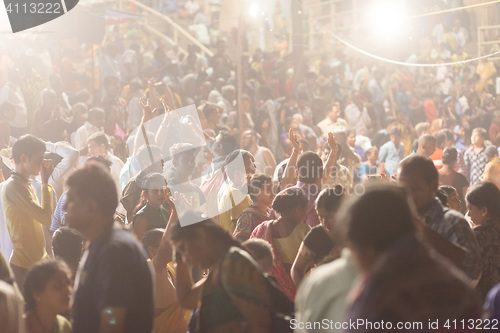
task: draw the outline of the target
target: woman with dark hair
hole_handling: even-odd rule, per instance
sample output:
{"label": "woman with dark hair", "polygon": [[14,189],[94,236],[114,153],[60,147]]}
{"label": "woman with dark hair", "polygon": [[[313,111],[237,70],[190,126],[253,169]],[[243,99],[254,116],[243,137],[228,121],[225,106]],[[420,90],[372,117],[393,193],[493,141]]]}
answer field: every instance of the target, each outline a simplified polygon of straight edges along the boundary
{"label": "woman with dark hair", "polygon": [[258,238],[266,240],[272,245],[274,254],[274,265],[270,272],[276,279],[283,292],[293,299],[294,299],[296,291],[296,286],[290,275],[290,271],[301,244],[304,238],[311,228],[304,223],[307,216],[308,202],[308,198],[302,189],[298,188],[289,188],[279,193],[275,198],[271,207],[281,216],[278,219],[265,221],[255,228],[250,238]]}
{"label": "woman with dark hair", "polygon": [[249,194],[252,201],[252,204],[243,211],[238,218],[235,229],[232,236],[241,241],[247,240],[256,226],[269,219],[269,210],[272,204],[274,197],[272,178],[264,174],[254,174],[250,180],[249,185]]}
{"label": "woman with dark hair", "polygon": [[[179,304],[185,309],[196,309],[197,332],[203,333],[230,332],[238,333],[247,332],[255,332],[270,333],[272,318],[272,300],[270,295],[268,282],[248,253],[241,249],[239,242],[233,239],[230,234],[211,220],[204,221],[183,227],[175,223],[169,236],[176,252],[176,291]],[[203,270],[210,269],[208,275],[194,285],[192,281],[190,266],[195,266]],[[190,218],[199,220],[201,216],[191,216]],[[193,211],[185,214],[195,214]]]}
{"label": "woman with dark hair", "polygon": [[166,195],[167,183],[164,177],[159,173],[154,173],[147,175],[143,182],[143,189],[140,201],[136,208],[133,220],[133,230],[138,239],[141,240],[145,232],[152,229],[159,228],[165,228],[167,224],[170,214],[163,206],[166,200]]}
{"label": "woman with dark hair", "polygon": [[[437,195],[440,200],[443,204],[445,206],[452,209],[457,211],[460,212],[462,211],[462,206],[457,190],[452,186],[446,185],[443,185],[439,186]],[[445,197],[446,198],[443,198],[439,197],[440,190]],[[443,199],[445,199],[445,202],[443,202]]]}
{"label": "woman with dark hair", "polygon": [[31,268],[26,277],[24,287],[24,294],[26,305],[26,326],[29,333],[43,333],[47,332],[56,333],[70,333],[72,330],[70,322],[60,314],[65,313],[69,308],[70,301],[72,290],[70,270],[64,262],[51,260],[42,262]]}
{"label": "woman with dark hair", "polygon": [[341,249],[338,243],[334,241],[335,233],[335,214],[339,208],[341,202],[344,197],[344,189],[341,185],[337,185],[333,188],[329,188],[322,191],[316,199],[316,210],[321,224],[312,228],[305,237],[300,247],[297,255],[291,269],[291,276],[297,287],[307,272],[316,265],[334,260],[339,258]]}
{"label": "woman with dark hair", "polygon": [[443,167],[438,171],[439,175],[439,185],[448,185],[454,187],[456,190],[461,203],[462,211],[460,212],[465,213],[465,200],[464,196],[467,191],[469,184],[466,177],[460,173],[455,170],[457,166],[457,158],[458,156],[457,149],[453,147],[448,147],[444,149],[442,157]]}
{"label": "woman with dark hair", "polygon": [[489,290],[498,283],[500,282],[500,253],[498,249],[500,246],[500,190],[492,182],[479,182],[470,187],[466,194],[467,214],[477,227],[473,229],[479,248],[482,266],[482,275],[476,287],[476,289],[484,299]]}

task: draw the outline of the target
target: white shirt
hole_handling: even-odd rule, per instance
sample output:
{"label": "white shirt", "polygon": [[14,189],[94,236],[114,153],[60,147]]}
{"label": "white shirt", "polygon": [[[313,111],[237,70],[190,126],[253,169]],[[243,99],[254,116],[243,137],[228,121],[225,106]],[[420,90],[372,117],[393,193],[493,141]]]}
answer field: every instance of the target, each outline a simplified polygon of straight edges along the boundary
{"label": "white shirt", "polygon": [[[355,264],[350,249],[344,249],[340,258],[332,262],[320,266],[312,270],[310,274],[303,280],[299,287],[295,300],[296,318],[297,322],[305,323],[308,322],[320,322],[324,319],[332,320],[334,322],[345,322],[346,314],[348,307],[347,297],[359,270]],[[301,333],[324,332],[324,330],[307,329],[295,329],[294,333]],[[334,327],[327,332],[344,332],[343,328],[337,331]]]}
{"label": "white shirt", "polygon": [[56,143],[47,142],[46,147],[47,151],[60,155],[63,159],[58,163],[53,172],[49,180],[49,183],[53,188],[58,198],[64,191],[65,176],[73,170],[77,165],[78,160],[79,156],[79,151],[74,148],[68,143],[64,142],[60,142]]}
{"label": "white shirt", "polygon": [[[72,145],[79,151],[80,151],[86,148],[88,144],[88,137],[97,132],[101,131],[103,130],[86,121],[84,125],[77,129],[77,130],[72,137]],[[78,165],[82,165],[86,160],[86,156],[80,156],[78,161]]]}
{"label": "white shirt", "polygon": [[22,128],[27,128],[27,109],[26,105],[20,86],[13,83],[9,81],[4,85],[0,91],[0,105],[7,101],[14,105],[16,112],[15,116],[13,120],[9,121],[9,125],[13,127]]}
{"label": "white shirt", "polygon": [[368,136],[368,129],[372,121],[368,113],[367,109],[363,106],[363,110],[360,110],[356,104],[353,103],[348,105],[345,109],[345,117],[350,129],[354,129],[358,135]]}
{"label": "white shirt", "polygon": [[326,118],[318,123],[318,127],[321,129],[323,138],[324,137],[328,137],[328,133],[332,132],[333,133],[338,130],[347,130],[348,128],[348,124],[345,119],[339,118],[338,118],[336,122],[332,122],[332,120],[327,116]]}
{"label": "white shirt", "polygon": [[119,198],[121,194],[121,187],[119,179],[120,179],[120,174],[124,164],[122,160],[114,155],[108,152],[107,154],[107,158],[112,164],[110,168],[110,172],[112,177],[115,182],[118,192]]}

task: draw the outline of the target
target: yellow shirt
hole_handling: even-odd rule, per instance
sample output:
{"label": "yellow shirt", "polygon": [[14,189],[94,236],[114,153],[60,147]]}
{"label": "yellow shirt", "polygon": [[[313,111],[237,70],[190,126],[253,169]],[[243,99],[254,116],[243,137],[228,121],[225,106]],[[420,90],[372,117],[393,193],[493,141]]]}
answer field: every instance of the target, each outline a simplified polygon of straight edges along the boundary
{"label": "yellow shirt", "polygon": [[250,199],[249,195],[243,194],[242,192],[231,185],[228,185],[219,197],[218,199],[219,219],[220,226],[226,230],[232,235],[234,232],[235,226],[235,222],[232,220],[236,221],[243,211],[252,204],[252,200]]}
{"label": "yellow shirt", "polygon": [[45,248],[45,240],[42,225],[50,226],[52,217],[52,189],[50,185],[42,184],[42,205],[40,206],[31,183],[19,174],[13,173],[11,177],[4,183],[2,194],[2,203],[5,215],[8,230],[13,246],[13,252],[9,262],[22,268],[29,268],[47,255]]}
{"label": "yellow shirt", "polygon": [[297,255],[299,247],[307,234],[310,230],[309,226],[303,223],[299,223],[294,229],[292,233],[288,236],[283,238],[273,238],[274,244],[275,249],[281,260],[283,264],[292,265]]}
{"label": "yellow shirt", "polygon": [[499,157],[495,157],[491,162],[487,163],[483,175],[483,180],[492,182],[493,183],[500,189],[500,159]]}

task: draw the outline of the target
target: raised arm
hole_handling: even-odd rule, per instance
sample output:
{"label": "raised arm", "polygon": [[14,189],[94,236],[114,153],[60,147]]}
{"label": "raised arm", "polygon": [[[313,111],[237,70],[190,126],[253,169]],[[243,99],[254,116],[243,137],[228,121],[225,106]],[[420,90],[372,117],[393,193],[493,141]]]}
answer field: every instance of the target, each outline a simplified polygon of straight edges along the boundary
{"label": "raised arm", "polygon": [[326,161],[325,162],[323,170],[323,183],[327,181],[334,167],[338,152],[338,148],[335,137],[334,136],[332,132],[328,133],[328,145],[330,149],[330,152]]}
{"label": "raised arm", "polygon": [[284,189],[288,187],[293,186],[297,183],[297,172],[296,174],[298,156],[300,155],[301,151],[300,145],[295,134],[294,135],[293,129],[290,128],[289,133],[289,139],[293,147],[292,153],[285,169],[283,175],[281,182],[281,188]]}

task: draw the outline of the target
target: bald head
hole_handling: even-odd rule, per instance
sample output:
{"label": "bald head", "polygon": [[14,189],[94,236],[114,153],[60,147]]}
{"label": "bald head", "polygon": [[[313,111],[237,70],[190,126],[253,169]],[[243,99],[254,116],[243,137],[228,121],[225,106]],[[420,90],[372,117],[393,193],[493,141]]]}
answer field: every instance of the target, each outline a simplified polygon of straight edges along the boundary
{"label": "bald head", "polygon": [[435,137],[429,134],[425,134],[420,137],[418,141],[418,145],[417,154],[422,155],[426,157],[430,157],[434,152],[436,148],[437,144],[437,141]]}

